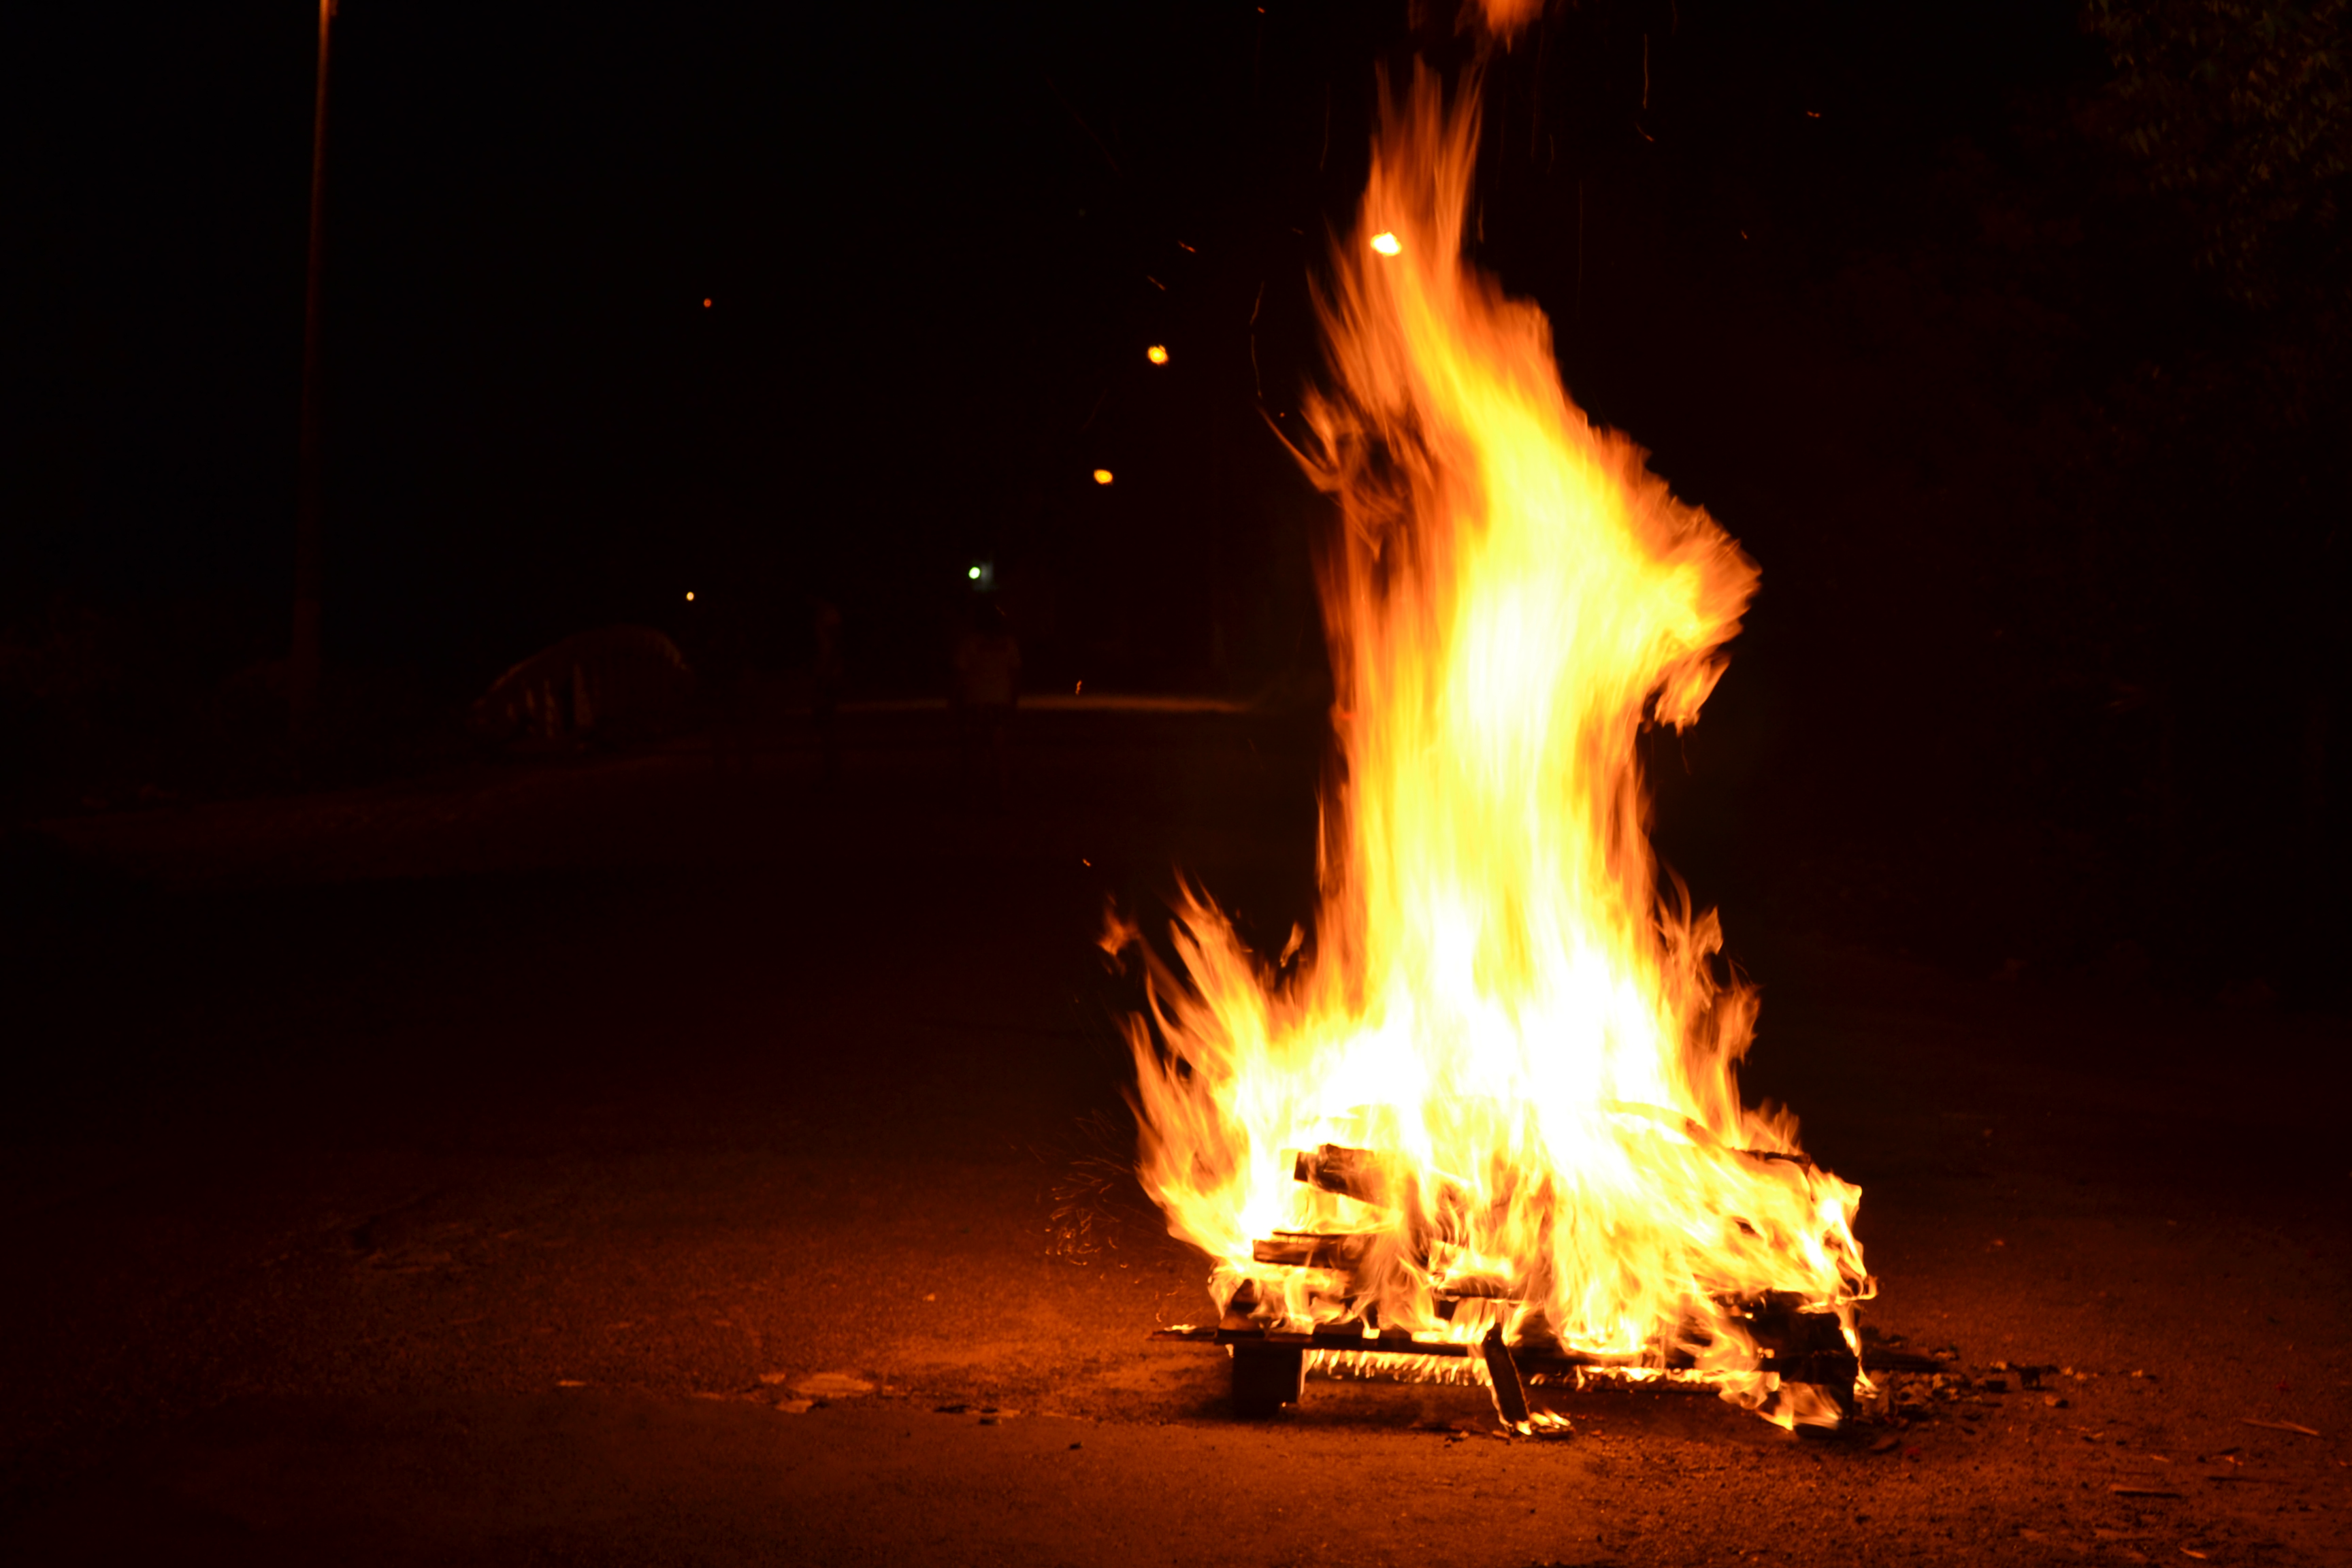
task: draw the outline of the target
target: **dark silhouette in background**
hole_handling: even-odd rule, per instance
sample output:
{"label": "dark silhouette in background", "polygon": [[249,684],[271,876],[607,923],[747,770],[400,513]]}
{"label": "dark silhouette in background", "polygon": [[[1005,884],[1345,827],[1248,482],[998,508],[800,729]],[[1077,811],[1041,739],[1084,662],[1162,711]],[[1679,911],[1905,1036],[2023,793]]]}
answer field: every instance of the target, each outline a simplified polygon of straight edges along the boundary
{"label": "dark silhouette in background", "polygon": [[958,635],[951,654],[950,709],[960,731],[967,791],[976,796],[987,789],[1000,809],[1010,793],[1010,730],[1019,694],[1022,657],[1019,643],[1003,606],[991,598],[982,596],[967,607],[967,626]]}

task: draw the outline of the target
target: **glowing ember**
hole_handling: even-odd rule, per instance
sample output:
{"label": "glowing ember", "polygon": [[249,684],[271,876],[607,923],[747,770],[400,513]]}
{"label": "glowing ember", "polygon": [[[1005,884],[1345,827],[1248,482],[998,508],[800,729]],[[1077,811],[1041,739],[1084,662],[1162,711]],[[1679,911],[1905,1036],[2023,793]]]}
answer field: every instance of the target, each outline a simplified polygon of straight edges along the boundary
{"label": "glowing ember", "polygon": [[1155,365],[1167,364],[1170,357],[1167,349],[1162,345],[1153,344],[1146,350],[1147,359]]}
{"label": "glowing ember", "polygon": [[1113,482],[1114,477],[1112,471],[1106,468],[1097,468],[1093,471],[1092,477],[1097,485],[1108,486]]}
{"label": "glowing ember", "polygon": [[1839,1418],[1820,1391],[1769,1370],[1745,1311],[1769,1294],[1836,1319],[1853,1345],[1853,1303],[1871,1293],[1851,1224],[1860,1192],[1798,1155],[1793,1117],[1742,1104],[1735,1075],[1755,1016],[1752,992],[1717,973],[1717,925],[1659,894],[1635,741],[1644,725],[1694,722],[1758,579],[1754,564],[1707,515],[1674,499],[1630,442],[1593,428],[1559,384],[1546,321],[1460,258],[1477,129],[1475,85],[1449,109],[1426,76],[1384,118],[1355,241],[1340,244],[1321,311],[1335,382],[1307,403],[1308,472],[1336,500],[1343,525],[1321,563],[1345,779],[1327,798],[1323,888],[1314,951],[1268,965],[1244,949],[1217,909],[1188,894],[1173,931],[1176,965],[1150,961],[1151,1018],[1132,1020],[1142,1178],[1179,1235],[1210,1254],[1217,1304],[1273,1330],[1341,1323],[1438,1340],[1562,1349],[1654,1369],[1675,1361],[1783,1425]]}

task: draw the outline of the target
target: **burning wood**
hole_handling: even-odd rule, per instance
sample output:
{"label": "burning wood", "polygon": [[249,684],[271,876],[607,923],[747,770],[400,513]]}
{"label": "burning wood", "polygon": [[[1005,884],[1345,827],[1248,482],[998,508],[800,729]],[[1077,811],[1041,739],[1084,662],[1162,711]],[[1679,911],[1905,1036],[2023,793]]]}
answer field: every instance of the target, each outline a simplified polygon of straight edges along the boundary
{"label": "burning wood", "polygon": [[1659,890],[1636,742],[1644,727],[1695,722],[1758,579],[1754,564],[1708,516],[1673,499],[1630,442],[1593,428],[1559,384],[1545,320],[1464,262],[1463,230],[1478,132],[1475,70],[1447,98],[1425,72],[1386,114],[1356,231],[1340,247],[1321,309],[1334,383],[1307,400],[1305,466],[1337,504],[1341,525],[1321,564],[1344,779],[1328,795],[1317,955],[1287,972],[1262,965],[1205,900],[1179,908],[1173,965],[1152,960],[1151,1020],[1133,1020],[1142,1178],[1178,1234],[1205,1250],[1242,1405],[1279,1395],[1307,1352],[1450,1358],[1483,1369],[1507,1425],[1528,1421],[1517,1378],[1601,1366],[1686,1373],[1783,1425],[1838,1423],[1858,1377],[1853,1308],[1872,1291],[1851,1226],[1860,1193],[1801,1155],[1789,1114],[1743,1103],[1735,1076],[1755,1016],[1753,993],[1718,967],[1716,921]]}
{"label": "burning wood", "polygon": [[1499,1323],[1492,1325],[1479,1345],[1498,1417],[1508,1429],[1523,1434],[1529,1431],[1531,1413],[1519,1371],[1511,1352],[1504,1342]]}

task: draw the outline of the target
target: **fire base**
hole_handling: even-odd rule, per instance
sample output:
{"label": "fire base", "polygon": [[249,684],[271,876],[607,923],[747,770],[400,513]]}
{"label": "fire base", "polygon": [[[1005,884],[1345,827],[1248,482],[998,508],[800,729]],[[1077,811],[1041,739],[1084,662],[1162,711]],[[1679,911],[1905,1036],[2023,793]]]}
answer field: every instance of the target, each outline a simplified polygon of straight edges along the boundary
{"label": "fire base", "polygon": [[[1233,1411],[1241,1419],[1264,1419],[1302,1400],[1309,1354],[1352,1357],[1405,1378],[1475,1372],[1466,1363],[1476,1358],[1505,1426],[1525,1432],[1531,1419],[1525,1386],[1600,1373],[1643,1377],[1692,1370],[1695,1363],[1687,1352],[1671,1352],[1638,1356],[1589,1354],[1555,1345],[1506,1343],[1496,1325],[1479,1342],[1429,1340],[1351,1320],[1319,1325],[1305,1332],[1269,1328],[1248,1318],[1254,1301],[1245,1287],[1219,1327],[1177,1327],[1156,1331],[1154,1341],[1223,1346],[1231,1352]],[[1795,1297],[1769,1296],[1733,1306],[1758,1347],[1758,1370],[1778,1373],[1780,1384],[1811,1386],[1844,1417],[1852,1416],[1859,1365],[1833,1314],[1803,1310]]]}

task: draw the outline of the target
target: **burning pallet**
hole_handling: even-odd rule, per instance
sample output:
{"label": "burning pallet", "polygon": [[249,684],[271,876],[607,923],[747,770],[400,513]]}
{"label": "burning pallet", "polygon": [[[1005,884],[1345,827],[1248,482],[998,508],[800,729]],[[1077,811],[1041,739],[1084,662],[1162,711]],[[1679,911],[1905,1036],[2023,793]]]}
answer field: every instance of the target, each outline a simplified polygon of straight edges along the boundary
{"label": "burning pallet", "polygon": [[[1387,1358],[1420,1358],[1429,1375],[1442,1375],[1454,1363],[1477,1359],[1503,1424],[1524,1434],[1533,1421],[1526,1392],[1528,1385],[1601,1373],[1645,1376],[1692,1370],[1696,1361],[1683,1351],[1615,1356],[1581,1352],[1561,1346],[1507,1342],[1497,1322],[1476,1342],[1381,1331],[1372,1320],[1351,1319],[1317,1325],[1305,1333],[1267,1328],[1248,1316],[1255,1300],[1246,1285],[1217,1327],[1178,1326],[1154,1332],[1154,1341],[1223,1345],[1232,1352],[1232,1400],[1237,1417],[1261,1419],[1301,1400],[1310,1352],[1336,1357],[1383,1358],[1377,1363],[1412,1375],[1410,1363]],[[1769,1296],[1751,1302],[1727,1303],[1748,1324],[1764,1370],[1777,1372],[1783,1384],[1811,1385],[1850,1416],[1860,1366],[1833,1314],[1807,1310],[1794,1298]]]}
{"label": "burning pallet", "polygon": [[[1640,1354],[1594,1354],[1534,1337],[1507,1338],[1503,1320],[1525,1303],[1492,1287],[1433,1293],[1436,1316],[1446,1322],[1486,1323],[1477,1337],[1428,1336],[1381,1325],[1377,1306],[1298,1331],[1279,1326],[1279,1304],[1263,1302],[1254,1280],[1244,1280],[1216,1326],[1179,1326],[1156,1331],[1154,1341],[1223,1346],[1231,1354],[1234,1414],[1244,1419],[1265,1418],[1301,1400],[1310,1358],[1414,1377],[1483,1376],[1505,1427],[1525,1435],[1538,1424],[1526,1394],[1530,1384],[1580,1380],[1597,1374],[1647,1379],[1696,1371],[1698,1360],[1685,1348],[1663,1346]],[[1723,1317],[1738,1322],[1755,1346],[1756,1370],[1777,1374],[1780,1384],[1809,1387],[1850,1418],[1861,1366],[1835,1310],[1790,1293],[1766,1293],[1715,1302]],[[1411,1247],[1424,1263],[1440,1235],[1398,1191],[1394,1163],[1370,1152],[1328,1144],[1297,1156],[1293,1173],[1301,1184],[1398,1211]],[[1356,1269],[1391,1230],[1341,1232],[1279,1232],[1255,1244],[1254,1262],[1272,1268],[1317,1269],[1334,1277],[1339,1296],[1350,1296]],[[1907,1369],[1911,1357],[1874,1352],[1874,1358],[1888,1370]]]}

